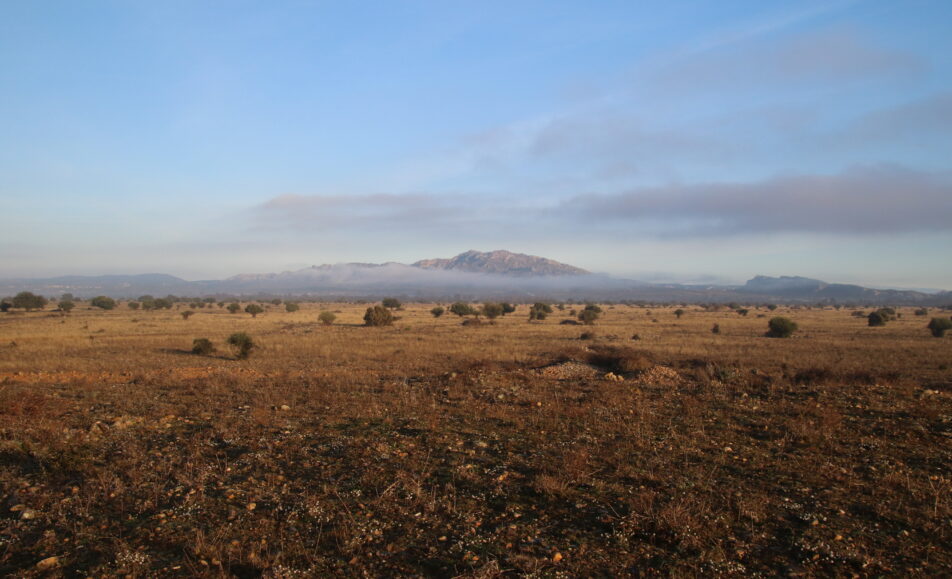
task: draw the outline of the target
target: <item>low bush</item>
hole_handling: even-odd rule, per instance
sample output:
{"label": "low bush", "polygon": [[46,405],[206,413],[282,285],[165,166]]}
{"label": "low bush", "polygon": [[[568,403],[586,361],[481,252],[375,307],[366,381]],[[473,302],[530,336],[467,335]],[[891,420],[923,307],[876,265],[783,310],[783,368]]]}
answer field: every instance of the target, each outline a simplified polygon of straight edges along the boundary
{"label": "low bush", "polygon": [[228,337],[227,342],[232,348],[237,359],[247,359],[252,351],[256,346],[252,338],[246,333],[242,332],[232,334]]}
{"label": "low bush", "polygon": [[381,305],[377,305],[368,307],[363,318],[366,326],[374,327],[389,326],[393,324],[393,315],[389,309]]}
{"label": "low bush", "polygon": [[952,329],[952,320],[945,318],[940,318],[936,317],[931,320],[927,327],[931,332],[934,337],[940,338],[944,336],[945,332]]}
{"label": "low bush", "polygon": [[211,341],[206,338],[195,338],[193,342],[192,352],[197,355],[209,355],[217,350],[216,349]]}
{"label": "low bush", "polygon": [[788,318],[778,316],[769,320],[768,325],[768,330],[765,335],[772,338],[789,338],[798,328],[797,324]]}

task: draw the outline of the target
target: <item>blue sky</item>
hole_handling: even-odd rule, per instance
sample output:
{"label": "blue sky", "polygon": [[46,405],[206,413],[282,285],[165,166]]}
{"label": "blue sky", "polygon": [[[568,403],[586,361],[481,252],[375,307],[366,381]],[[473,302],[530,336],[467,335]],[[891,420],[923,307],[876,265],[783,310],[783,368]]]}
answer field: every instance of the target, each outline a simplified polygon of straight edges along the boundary
{"label": "blue sky", "polygon": [[502,249],[542,255],[601,272],[644,279],[741,281],[755,274],[794,274],[886,286],[952,288],[948,257],[952,244],[952,4],[943,1],[743,2],[670,2],[658,7],[636,2],[56,2],[0,1],[0,277],[161,271],[195,279],[347,261],[412,261],[475,249]]}

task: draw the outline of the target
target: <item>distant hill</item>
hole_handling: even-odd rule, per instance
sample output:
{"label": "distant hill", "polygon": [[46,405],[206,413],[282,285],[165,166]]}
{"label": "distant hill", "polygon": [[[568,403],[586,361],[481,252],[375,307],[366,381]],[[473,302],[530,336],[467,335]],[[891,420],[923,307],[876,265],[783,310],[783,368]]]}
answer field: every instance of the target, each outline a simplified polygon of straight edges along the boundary
{"label": "distant hill", "polygon": [[452,258],[444,259],[429,259],[419,261],[411,265],[419,268],[461,271],[473,273],[486,273],[517,276],[585,275],[591,273],[583,269],[546,258],[500,250],[485,252],[470,250]]}
{"label": "distant hill", "polygon": [[221,280],[189,281],[163,274],[91,276],[70,276],[42,279],[17,279],[0,281],[0,298],[28,290],[52,298],[68,292],[82,298],[103,295],[118,298],[133,299],[145,294],[190,296],[307,296],[328,299],[399,297],[410,299],[454,300],[459,299],[540,300],[593,300],[701,303],[709,302],[841,304],[946,305],[952,303],[952,292],[929,293],[907,290],[883,290],[794,276],[771,277],[758,275],[741,286],[654,284],[590,273],[583,269],[546,258],[499,250],[490,252],[468,251],[452,258],[422,260],[413,264],[389,263],[350,263],[317,265],[298,270],[275,273],[244,273]]}
{"label": "distant hill", "polygon": [[857,285],[830,283],[814,279],[796,276],[784,276],[778,277],[756,276],[737,289],[741,292],[767,297],[775,297],[803,301],[824,302],[889,303],[894,304],[936,302],[943,299],[943,294],[929,294],[912,290],[872,289]]}

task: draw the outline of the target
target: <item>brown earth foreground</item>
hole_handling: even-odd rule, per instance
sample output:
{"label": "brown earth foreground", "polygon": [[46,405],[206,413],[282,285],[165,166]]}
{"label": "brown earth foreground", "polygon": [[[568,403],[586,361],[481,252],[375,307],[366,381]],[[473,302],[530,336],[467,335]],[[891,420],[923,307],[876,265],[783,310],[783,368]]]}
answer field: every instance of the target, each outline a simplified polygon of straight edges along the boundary
{"label": "brown earth foreground", "polygon": [[[752,309],[748,315],[689,307],[679,320],[671,308],[610,306],[593,329],[559,324],[574,306],[529,324],[525,305],[491,325],[462,327],[457,316],[431,317],[432,304],[408,304],[393,328],[360,327],[365,304],[305,304],[294,314],[273,306],[257,318],[205,307],[185,321],[177,312],[92,311],[83,304],[66,317],[49,311],[0,315],[0,575],[27,577],[150,576],[320,577],[325,576],[646,576],[663,575],[950,576],[952,566],[952,337],[933,338],[911,308],[885,327],[872,328],[845,309]],[[794,319],[802,328],[790,339],[763,338],[768,318],[778,314]],[[259,345],[248,360],[235,360],[224,339],[236,331],[248,332]],[[192,339],[208,337],[219,349],[208,357],[191,354]],[[333,327],[317,323],[322,309],[338,313]]]}

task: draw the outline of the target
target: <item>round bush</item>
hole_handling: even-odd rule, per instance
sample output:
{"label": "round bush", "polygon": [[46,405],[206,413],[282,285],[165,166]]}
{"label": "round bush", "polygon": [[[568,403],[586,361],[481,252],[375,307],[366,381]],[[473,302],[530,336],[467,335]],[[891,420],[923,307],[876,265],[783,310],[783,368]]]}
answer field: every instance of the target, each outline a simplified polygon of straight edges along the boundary
{"label": "round bush", "polygon": [[940,338],[944,336],[945,332],[952,329],[952,320],[945,318],[933,318],[927,326],[927,327],[931,332],[934,337]]}
{"label": "round bush", "polygon": [[778,316],[769,320],[768,325],[767,337],[776,338],[789,338],[798,328],[797,324],[788,318]]}
{"label": "round bush", "polygon": [[256,346],[252,338],[247,333],[241,332],[237,332],[228,337],[227,342],[233,349],[237,359],[246,359],[249,357],[250,353]]}
{"label": "round bush", "polygon": [[208,355],[216,351],[216,349],[211,341],[206,338],[195,338],[193,342],[192,352],[197,355]]}

